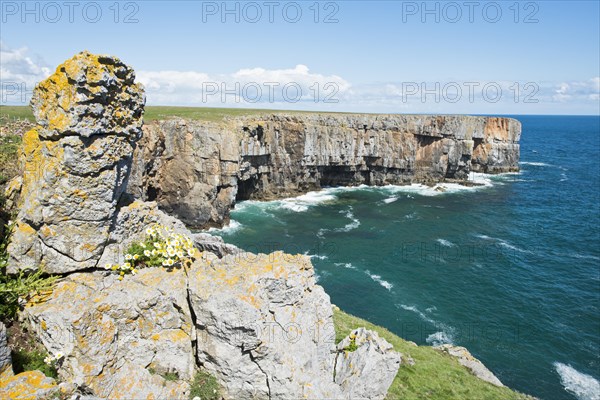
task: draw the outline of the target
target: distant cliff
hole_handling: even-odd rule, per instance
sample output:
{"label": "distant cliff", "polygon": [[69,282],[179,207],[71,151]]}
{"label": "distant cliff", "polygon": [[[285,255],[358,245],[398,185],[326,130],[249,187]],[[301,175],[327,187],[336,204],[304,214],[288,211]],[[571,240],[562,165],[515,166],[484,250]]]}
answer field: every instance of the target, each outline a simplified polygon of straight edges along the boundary
{"label": "distant cliff", "polygon": [[144,136],[135,152],[132,174],[128,188],[133,195],[144,200],[156,200],[162,209],[177,216],[190,226],[200,228],[225,225],[236,201],[251,199],[265,200],[293,196],[326,186],[406,184],[414,182],[432,183],[443,181],[459,181],[468,183],[469,172],[501,173],[518,170],[521,124],[517,120],[499,117],[288,113],[236,118],[219,123],[177,119],[155,122],[144,126]]}

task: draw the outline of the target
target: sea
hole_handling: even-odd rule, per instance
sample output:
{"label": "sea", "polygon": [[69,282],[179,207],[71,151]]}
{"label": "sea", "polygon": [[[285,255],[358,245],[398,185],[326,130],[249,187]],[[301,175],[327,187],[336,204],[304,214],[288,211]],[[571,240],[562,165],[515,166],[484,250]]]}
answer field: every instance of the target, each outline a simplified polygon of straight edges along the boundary
{"label": "sea", "polygon": [[469,187],[453,184],[372,187],[328,188],[293,198],[267,202],[247,201],[236,204],[229,227],[211,232],[251,252],[269,252],[279,250],[311,257],[318,279],[335,304],[345,311],[385,327],[402,337],[422,345],[454,344],[466,347],[490,369],[507,386],[542,399],[600,400],[600,118],[595,116],[512,116],[522,122],[520,172],[496,175],[472,174],[469,179],[481,185]]}

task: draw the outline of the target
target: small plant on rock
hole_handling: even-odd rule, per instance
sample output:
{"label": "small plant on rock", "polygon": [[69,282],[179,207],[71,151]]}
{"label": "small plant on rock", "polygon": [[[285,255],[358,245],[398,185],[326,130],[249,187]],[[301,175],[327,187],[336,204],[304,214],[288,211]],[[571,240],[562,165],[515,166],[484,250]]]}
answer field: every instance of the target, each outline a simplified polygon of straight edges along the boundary
{"label": "small plant on rock", "polygon": [[358,345],[356,343],[356,336],[353,332],[349,337],[350,338],[350,342],[348,346],[344,347],[343,351],[347,353],[356,351],[358,349]]}
{"label": "small plant on rock", "polygon": [[127,274],[135,275],[140,268],[149,267],[158,267],[160,266],[169,268],[174,267],[191,265],[195,252],[195,248],[191,239],[185,235],[176,233],[170,228],[155,224],[146,230],[146,236],[145,240],[133,243],[128,250],[125,256],[125,261],[122,265],[114,264],[107,264],[105,268],[119,273],[120,281]]}
{"label": "small plant on rock", "polygon": [[189,399],[191,400],[197,398],[204,400],[221,400],[221,389],[215,377],[204,371],[198,371],[195,375],[191,385]]}
{"label": "small plant on rock", "polygon": [[9,256],[7,250],[13,225],[9,223],[6,227],[4,232],[4,236],[0,238],[0,320],[7,321],[15,319],[19,310],[20,302],[24,302],[33,293],[39,294],[51,290],[58,277],[54,276],[45,276],[44,272],[41,268],[33,272],[26,270],[21,270],[18,274],[12,275],[8,275],[6,270]]}

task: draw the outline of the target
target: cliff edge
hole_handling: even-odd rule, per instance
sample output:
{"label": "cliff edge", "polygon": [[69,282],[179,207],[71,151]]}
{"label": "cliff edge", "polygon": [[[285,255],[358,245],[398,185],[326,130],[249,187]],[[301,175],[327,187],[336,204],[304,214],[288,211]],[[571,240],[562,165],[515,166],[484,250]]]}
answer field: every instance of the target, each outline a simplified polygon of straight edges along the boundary
{"label": "cliff edge", "polygon": [[229,212],[238,200],[268,200],[295,196],[327,186],[376,185],[422,183],[430,184],[445,181],[469,183],[469,174],[473,172],[494,173],[518,171],[521,124],[512,118],[463,116],[283,113],[231,118],[221,123],[176,119],[154,122],[144,127],[144,137],[135,152],[131,179],[128,189],[135,197],[158,202],[160,208],[178,217],[193,228],[219,227],[229,222]]}

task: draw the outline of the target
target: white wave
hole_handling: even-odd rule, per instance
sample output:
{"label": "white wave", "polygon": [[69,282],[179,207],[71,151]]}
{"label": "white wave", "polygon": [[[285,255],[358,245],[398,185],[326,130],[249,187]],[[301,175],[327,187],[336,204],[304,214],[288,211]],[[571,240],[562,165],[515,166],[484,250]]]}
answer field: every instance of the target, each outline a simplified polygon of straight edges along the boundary
{"label": "white wave", "polygon": [[561,177],[560,182],[568,181],[569,180],[566,174],[567,173],[561,173]]}
{"label": "white wave", "polygon": [[499,245],[506,248],[524,253],[530,253],[529,251],[522,249],[514,245],[513,245],[506,241],[501,239],[497,239]]}
{"label": "white wave", "polygon": [[243,227],[243,225],[237,221],[231,219],[228,225],[221,228],[209,228],[206,232],[212,233],[231,234],[237,231]]}
{"label": "white wave", "polygon": [[407,185],[392,185],[381,187],[392,194],[401,193],[407,193],[407,198],[415,198],[409,195],[414,194],[424,196],[435,196],[454,193],[475,191],[491,187],[495,184],[504,184],[497,179],[501,176],[499,175],[495,175],[471,172],[467,181],[468,185],[464,185],[459,183],[438,183],[432,186],[428,186],[423,184],[418,183]]}
{"label": "white wave", "polygon": [[572,257],[580,259],[587,259],[596,260],[600,260],[600,257],[591,255],[576,253],[572,255]]}
{"label": "white wave", "polygon": [[559,362],[554,362],[554,366],[561,379],[561,383],[565,389],[567,391],[575,395],[580,400],[600,400],[600,382],[592,376],[582,373],[570,366]]}
{"label": "white wave", "polygon": [[495,241],[498,245],[508,249],[517,251],[523,253],[531,253],[531,252],[518,247],[503,239],[499,238],[491,237],[486,235],[480,234],[476,234],[475,236],[481,239],[482,239],[490,241]]}
{"label": "white wave", "polygon": [[387,198],[383,200],[384,203],[389,204],[394,202],[398,200],[398,197],[397,196],[393,196],[388,198]]}
{"label": "white wave", "polygon": [[[435,326],[436,329],[440,329],[440,331],[436,331],[435,333],[431,334],[426,338],[426,342],[434,346],[447,343],[448,344],[452,344],[454,339],[455,331],[453,327],[435,320],[431,318],[422,312],[415,306],[410,306],[403,304],[396,305],[405,310],[410,311],[415,313],[423,320]],[[434,305],[433,307],[427,308],[427,312],[431,312],[428,310],[437,310]]]}
{"label": "white wave", "polygon": [[358,268],[354,267],[351,263],[334,263],[334,265],[339,266],[341,266],[345,268],[350,269],[356,270]]}
{"label": "white wave", "polygon": [[430,318],[423,313],[414,306],[410,306],[402,304],[398,305],[403,309],[409,311],[411,311],[417,314],[425,321],[435,325],[438,323],[434,320]]}
{"label": "white wave", "polygon": [[365,273],[374,281],[378,283],[389,291],[393,288],[393,284],[382,279],[380,275],[372,274],[371,274],[369,270],[365,270]]}
{"label": "white wave", "polygon": [[312,254],[309,254],[307,250],[304,254],[305,255],[312,259],[312,258],[316,258],[322,260],[328,259],[328,256],[324,255],[320,255],[316,254],[317,255]]}
{"label": "white wave", "polygon": [[445,332],[443,331],[439,331],[429,335],[426,339],[427,343],[433,346],[439,346],[443,344],[452,344],[452,342],[453,338]]}
{"label": "white wave", "polygon": [[312,206],[327,202],[334,201],[338,198],[335,195],[331,193],[331,190],[325,189],[325,190],[309,192],[301,196],[270,202],[273,204],[278,205],[283,208],[296,212],[305,212]]}
{"label": "white wave", "polygon": [[[348,232],[359,227],[360,225],[360,221],[356,218],[352,212],[352,208],[351,206],[349,210],[345,212],[345,217],[353,221],[348,224],[347,224],[342,228],[335,229],[336,232]],[[340,211],[341,214],[344,211]]]}
{"label": "white wave", "polygon": [[431,313],[432,313],[432,312],[437,310],[437,307],[434,306],[426,308],[426,312]]}
{"label": "white wave", "polygon": [[443,246],[448,247],[454,247],[455,245],[455,244],[447,240],[440,238],[439,238],[435,240]]}
{"label": "white wave", "polygon": [[416,212],[413,212],[404,216],[405,219],[416,219],[418,215]]}
{"label": "white wave", "polygon": [[521,165],[540,166],[538,167],[551,167],[552,165],[546,163],[540,162],[520,162]]}

